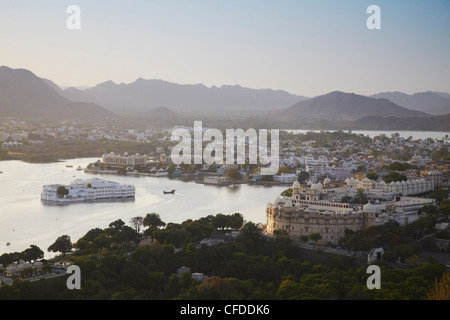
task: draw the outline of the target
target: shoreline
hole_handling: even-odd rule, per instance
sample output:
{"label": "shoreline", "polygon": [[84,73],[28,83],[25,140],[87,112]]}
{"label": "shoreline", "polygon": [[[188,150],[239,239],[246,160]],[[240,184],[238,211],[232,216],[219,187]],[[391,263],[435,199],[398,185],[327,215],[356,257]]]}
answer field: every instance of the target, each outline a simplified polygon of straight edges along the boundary
{"label": "shoreline", "polygon": [[152,175],[148,173],[128,172],[125,174],[119,174],[117,170],[101,170],[89,169],[85,168],[84,172],[88,174],[109,174],[121,176],[149,177],[160,178],[167,178],[171,180],[180,180],[186,182],[193,182],[206,185],[213,186],[230,186],[246,184],[248,185],[267,186],[284,186],[288,187],[292,185],[292,183],[284,183],[268,181],[259,181],[247,180],[223,182],[218,183],[204,182],[203,180],[196,178],[191,174],[181,174],[172,175],[174,174],[162,175]]}

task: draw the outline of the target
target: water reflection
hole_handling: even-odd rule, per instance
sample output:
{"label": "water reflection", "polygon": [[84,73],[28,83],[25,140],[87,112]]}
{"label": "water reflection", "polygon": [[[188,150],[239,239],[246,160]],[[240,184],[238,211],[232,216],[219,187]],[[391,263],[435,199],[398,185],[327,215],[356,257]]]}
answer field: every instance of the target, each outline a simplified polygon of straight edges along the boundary
{"label": "water reflection", "polygon": [[[287,187],[279,186],[234,185],[234,187],[222,186],[214,186],[164,177],[146,177],[120,176],[108,174],[100,175],[87,174],[76,170],[77,166],[85,167],[90,163],[99,160],[95,158],[75,159],[57,163],[31,164],[18,161],[0,161],[0,168],[3,172],[0,176],[0,255],[7,252],[23,251],[32,244],[40,247],[48,257],[47,248],[61,235],[69,235],[74,243],[92,228],[106,228],[113,220],[122,219],[127,225],[132,217],[145,215],[152,212],[158,213],[164,222],[180,223],[188,219],[195,219],[219,213],[228,214],[241,213],[246,221],[266,223],[265,206],[276,198]],[[87,179],[94,176],[106,180],[116,181],[121,184],[135,184],[136,196],[129,201],[106,200],[87,203],[71,203],[67,205],[49,205],[41,202],[40,195],[44,184],[67,184],[76,179]],[[175,194],[164,195],[162,191],[176,189]],[[11,246],[5,246],[9,241]]]}
{"label": "water reflection", "polygon": [[41,199],[41,203],[46,206],[57,206],[55,207],[62,206],[69,206],[80,204],[86,204],[107,203],[118,203],[135,202],[135,198],[130,197],[128,198],[106,199],[86,200],[82,201],[66,202],[57,202],[46,200]]}

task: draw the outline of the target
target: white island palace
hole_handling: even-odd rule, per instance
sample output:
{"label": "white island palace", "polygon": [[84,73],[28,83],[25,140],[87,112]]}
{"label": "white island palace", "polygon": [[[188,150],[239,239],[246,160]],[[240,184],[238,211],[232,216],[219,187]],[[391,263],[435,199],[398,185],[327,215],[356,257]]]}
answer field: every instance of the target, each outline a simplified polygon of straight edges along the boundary
{"label": "white island palace", "polygon": [[89,201],[98,200],[135,198],[135,187],[131,184],[120,184],[116,182],[94,178],[86,180],[78,179],[68,185],[56,184],[43,186],[43,190],[41,193],[41,200],[56,203],[65,203]]}

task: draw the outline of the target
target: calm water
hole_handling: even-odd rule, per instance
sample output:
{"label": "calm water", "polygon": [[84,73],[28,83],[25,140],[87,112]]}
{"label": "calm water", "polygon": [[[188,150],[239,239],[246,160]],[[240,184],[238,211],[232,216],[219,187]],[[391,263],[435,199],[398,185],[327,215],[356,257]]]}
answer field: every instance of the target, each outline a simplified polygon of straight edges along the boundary
{"label": "calm water", "polygon": [[[165,223],[172,222],[180,223],[188,219],[197,219],[211,214],[214,215],[218,213],[229,214],[240,212],[246,220],[261,223],[266,223],[265,210],[266,203],[273,201],[286,187],[281,186],[271,187],[242,185],[235,188],[212,186],[207,186],[193,182],[184,182],[163,177],[127,177],[112,175],[91,175],[75,169],[79,166],[83,167],[99,158],[71,159],[65,162],[44,164],[30,164],[18,161],[0,161],[0,204],[0,255],[9,252],[22,251],[32,244],[39,246],[45,253],[47,259],[53,255],[46,250],[60,235],[68,234],[74,242],[92,228],[105,228],[114,220],[121,219],[128,224],[130,218],[136,216],[144,216],[148,213],[157,212]],[[83,203],[64,206],[47,206],[41,203],[40,196],[43,185],[57,183],[67,184],[77,178],[85,178],[96,177],[123,183],[133,183],[136,188],[136,198],[133,202],[93,203]],[[390,131],[351,131],[372,137],[382,132],[388,136],[396,132],[406,138],[411,136],[415,139],[425,139],[429,137],[440,140],[449,132]],[[163,190],[176,189],[176,195],[163,195]],[[294,130],[298,132],[306,132],[309,130]],[[67,169],[66,165],[74,165]],[[5,245],[10,241],[10,246]]]}
{"label": "calm water", "polygon": [[[24,250],[32,244],[39,246],[45,253],[47,259],[53,255],[46,250],[60,235],[68,234],[74,242],[92,228],[105,228],[114,220],[121,219],[128,224],[131,217],[144,216],[148,213],[157,212],[165,223],[174,222],[180,223],[188,219],[196,219],[216,213],[231,214],[239,211],[246,220],[261,223],[266,223],[265,210],[266,203],[273,201],[286,187],[279,186],[271,187],[242,185],[235,188],[212,186],[175,180],[170,180],[166,177],[140,177],[108,175],[94,175],[75,170],[79,166],[84,167],[98,158],[87,158],[69,160],[65,162],[44,164],[30,164],[18,161],[0,161],[0,196],[0,254]],[[83,203],[64,206],[47,206],[41,203],[40,196],[43,185],[57,183],[67,184],[78,178],[86,179],[96,177],[121,183],[133,183],[136,188],[136,199],[131,202],[97,203]],[[176,189],[176,195],[163,195],[163,190]],[[67,169],[66,165],[74,165]],[[10,241],[10,246],[5,245]]]}
{"label": "calm water", "polygon": [[[424,140],[427,138],[440,139],[438,140],[444,139],[446,135],[450,136],[450,132],[428,131],[388,131],[366,130],[352,130],[351,132],[355,134],[362,134],[371,138],[384,133],[387,137],[391,137],[391,135],[395,133],[399,133],[400,137],[407,138],[412,136],[413,140],[417,140],[420,139]],[[289,132],[298,133],[306,133],[310,131],[319,132],[321,130],[288,130]],[[348,130],[343,130],[344,132],[348,132]]]}

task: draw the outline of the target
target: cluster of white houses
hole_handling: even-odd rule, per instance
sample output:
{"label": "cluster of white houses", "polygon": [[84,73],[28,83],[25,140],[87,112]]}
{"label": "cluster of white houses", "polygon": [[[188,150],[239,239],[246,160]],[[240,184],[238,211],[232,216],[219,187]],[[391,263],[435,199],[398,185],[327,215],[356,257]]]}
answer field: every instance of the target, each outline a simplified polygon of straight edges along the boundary
{"label": "cluster of white houses", "polygon": [[[33,270],[33,272],[37,274],[42,272],[43,270],[43,263],[39,261],[33,263],[26,262],[22,262],[18,264],[17,263],[9,264],[5,269],[5,276],[8,277],[12,277],[20,275],[26,270]],[[0,269],[4,268],[3,267],[0,263]]]}
{"label": "cluster of white houses", "polygon": [[405,196],[421,194],[434,190],[435,186],[434,180],[428,180],[424,178],[402,181],[393,182],[387,183],[383,181],[375,181],[368,178],[358,179],[351,178],[345,180],[346,185],[345,192],[347,196],[352,196],[358,190],[363,190],[369,199],[373,199],[388,200],[397,195]]}
{"label": "cluster of white houses", "polygon": [[[322,182],[301,186],[297,180],[292,184],[292,198],[277,198],[273,203],[269,203],[266,208],[267,222],[265,232],[272,237],[277,229],[286,230],[292,239],[299,240],[301,236],[308,236],[316,232],[321,235],[322,241],[336,244],[345,234],[346,229],[354,231],[363,230],[375,225],[394,220],[404,225],[417,219],[422,207],[427,204],[436,204],[433,199],[410,197],[404,195],[415,193],[420,193],[432,190],[433,182],[421,180],[404,183],[384,184],[373,181],[348,179],[346,186],[339,188],[328,188],[331,179],[327,178]],[[376,199],[369,202],[363,206],[340,202],[344,194],[351,198],[355,196],[357,188],[365,190],[367,194],[371,193]],[[399,196],[400,192],[405,194]]]}
{"label": "cluster of white houses", "polygon": [[[134,185],[128,184],[120,184],[116,182],[94,178],[85,180],[78,179],[67,185],[56,184],[43,186],[43,189],[41,193],[41,200],[49,202],[62,203],[66,203],[87,201],[107,199],[112,199],[135,198],[135,189]],[[60,186],[67,190],[67,194],[57,193]]]}
{"label": "cluster of white houses", "polygon": [[7,142],[3,142],[1,146],[3,148],[13,148],[22,147],[23,145],[23,143],[21,142],[13,141],[9,141]]}

